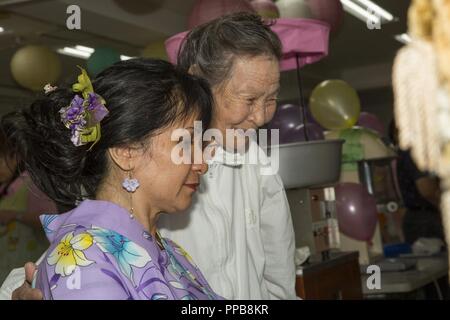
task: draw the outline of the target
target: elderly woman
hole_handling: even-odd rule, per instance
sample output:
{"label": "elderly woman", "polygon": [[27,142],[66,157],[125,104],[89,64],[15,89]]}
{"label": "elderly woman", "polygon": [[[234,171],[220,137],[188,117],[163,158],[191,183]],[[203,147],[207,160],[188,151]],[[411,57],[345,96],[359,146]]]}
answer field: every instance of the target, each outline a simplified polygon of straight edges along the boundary
{"label": "elderly woman", "polygon": [[[235,150],[228,149],[229,141],[216,142],[215,156],[209,162],[209,173],[202,178],[202,186],[188,215],[167,216],[160,220],[161,233],[185,246],[204,273],[214,290],[226,298],[237,299],[295,299],[295,272],[294,257],[295,243],[290,211],[281,180],[278,175],[261,175],[261,165],[241,162],[231,155]],[[259,16],[251,14],[232,14],[197,27],[188,34],[178,58],[178,65],[183,69],[206,79],[212,87],[215,103],[210,127],[220,130],[225,138],[227,129],[257,129],[271,120],[276,109],[276,101],[279,88],[279,60],[282,56],[280,39]],[[258,153],[258,145],[254,140],[246,141],[248,153]]]}
{"label": "elderly woman", "polygon": [[[173,239],[186,248],[196,262],[215,292],[228,299],[295,299],[294,233],[288,204],[281,180],[278,175],[261,175],[260,165],[235,161],[234,150],[226,149],[226,142],[214,141],[214,157],[208,161],[209,167],[208,174],[201,178],[202,183],[193,205],[185,215],[168,215],[160,218],[161,234]],[[198,27],[190,32],[179,55],[179,67],[207,80],[211,86],[215,102],[210,127],[220,130],[226,138],[226,129],[257,129],[271,120],[276,108],[276,100],[279,89],[279,60],[281,56],[281,43],[277,36],[258,15],[240,13],[225,16]],[[13,290],[23,284],[14,294],[14,298],[39,299],[42,293],[29,289],[29,285],[23,282],[23,270],[16,270],[4,284],[2,294],[9,299]],[[247,140],[248,153],[259,153],[259,147],[254,140]],[[27,278],[31,279],[34,269],[31,264],[26,267]]]}
{"label": "elderly woman", "polygon": [[28,110],[9,115],[2,121],[12,142],[19,147],[27,170],[37,185],[59,204],[78,204],[73,210],[58,216],[45,215],[41,219],[51,244],[38,270],[35,284],[42,292],[45,299],[216,299],[220,297],[215,294],[185,251],[174,243],[158,234],[156,225],[160,213],[170,214],[184,210],[190,205],[201,175],[206,171],[206,164],[175,164],[171,157],[172,151],[179,141],[172,141],[172,131],[183,128],[187,136],[180,136],[181,140],[192,140],[194,120],[209,123],[212,101],[209,85],[203,80],[176,70],[170,63],[157,60],[135,59],[113,65],[98,75],[92,84],[84,70],[72,88],[53,88],[45,97],[34,102]]}

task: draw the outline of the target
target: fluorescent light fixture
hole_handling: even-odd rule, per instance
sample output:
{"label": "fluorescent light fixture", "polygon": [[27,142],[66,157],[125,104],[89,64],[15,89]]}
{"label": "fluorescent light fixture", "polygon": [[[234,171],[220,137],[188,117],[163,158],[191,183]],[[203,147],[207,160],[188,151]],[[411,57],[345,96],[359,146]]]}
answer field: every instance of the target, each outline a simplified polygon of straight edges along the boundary
{"label": "fluorescent light fixture", "polygon": [[0,33],[5,31],[3,27],[0,27]]}
{"label": "fluorescent light fixture", "polygon": [[61,49],[57,49],[57,52],[61,54],[70,56],[78,58],[87,59],[90,57],[91,53],[71,47],[65,47]]}
{"label": "fluorescent light fixture", "polygon": [[[57,50],[58,53],[78,58],[87,59],[94,53],[95,49],[94,49],[90,47],[80,45],[76,45],[73,47],[66,47],[58,49]],[[136,57],[133,57],[124,55],[120,55],[120,59],[123,60],[128,60]]]}
{"label": "fluorescent light fixture", "polygon": [[369,10],[365,9],[358,5],[354,2],[350,0],[341,0],[341,2],[343,6],[345,11],[351,14],[364,22],[371,22],[375,24],[380,24],[381,22],[381,18],[376,15],[370,13]]}
{"label": "fluorescent light fixture", "polygon": [[412,40],[410,36],[406,33],[402,33],[404,34],[396,35],[395,38],[396,40],[404,44],[409,44]]}
{"label": "fluorescent light fixture", "polygon": [[75,49],[86,52],[92,54],[95,50],[95,49],[88,47],[80,45],[76,45],[75,48]]}
{"label": "fluorescent light fixture", "polygon": [[370,0],[357,0],[360,4],[366,7],[366,9],[372,12],[376,15],[383,18],[384,20],[389,21],[389,22],[394,20],[394,16],[390,13]]}
{"label": "fluorescent light fixture", "polygon": [[133,57],[124,55],[120,55],[120,58],[122,61],[132,59],[137,57]]}

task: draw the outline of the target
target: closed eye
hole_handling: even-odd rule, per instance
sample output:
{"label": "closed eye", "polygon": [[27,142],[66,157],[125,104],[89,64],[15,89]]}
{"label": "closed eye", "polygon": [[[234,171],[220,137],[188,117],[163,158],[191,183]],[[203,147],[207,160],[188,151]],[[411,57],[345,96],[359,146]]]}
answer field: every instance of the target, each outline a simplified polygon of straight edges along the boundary
{"label": "closed eye", "polygon": [[256,98],[248,98],[247,101],[248,104],[254,104],[256,100]]}

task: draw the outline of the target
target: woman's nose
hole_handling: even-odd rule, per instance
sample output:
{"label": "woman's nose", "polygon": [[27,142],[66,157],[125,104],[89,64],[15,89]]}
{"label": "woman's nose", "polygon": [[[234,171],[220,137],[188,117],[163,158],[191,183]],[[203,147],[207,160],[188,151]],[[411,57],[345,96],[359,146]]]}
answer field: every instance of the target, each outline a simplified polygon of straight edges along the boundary
{"label": "woman's nose", "polygon": [[254,108],[253,109],[247,119],[253,122],[259,127],[263,126],[265,123],[265,110],[264,106],[258,106]]}
{"label": "woman's nose", "polygon": [[192,165],[192,169],[193,171],[199,173],[197,174],[203,175],[207,172],[208,168],[208,165],[204,162],[200,163],[202,164],[194,164]]}

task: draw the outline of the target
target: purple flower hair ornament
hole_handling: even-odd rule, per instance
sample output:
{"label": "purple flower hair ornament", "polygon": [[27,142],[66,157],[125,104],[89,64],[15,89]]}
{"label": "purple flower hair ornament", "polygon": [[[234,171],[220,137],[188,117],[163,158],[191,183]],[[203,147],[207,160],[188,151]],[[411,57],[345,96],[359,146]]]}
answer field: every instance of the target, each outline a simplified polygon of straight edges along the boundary
{"label": "purple flower hair ornament", "polygon": [[66,127],[71,130],[71,141],[76,146],[80,146],[93,142],[89,150],[100,140],[101,134],[101,128],[100,123],[109,112],[105,105],[105,100],[99,95],[94,92],[91,82],[86,71],[80,67],[81,73],[78,77],[78,82],[72,85],[73,91],[81,94],[76,94],[69,105],[60,109],[61,120]]}

